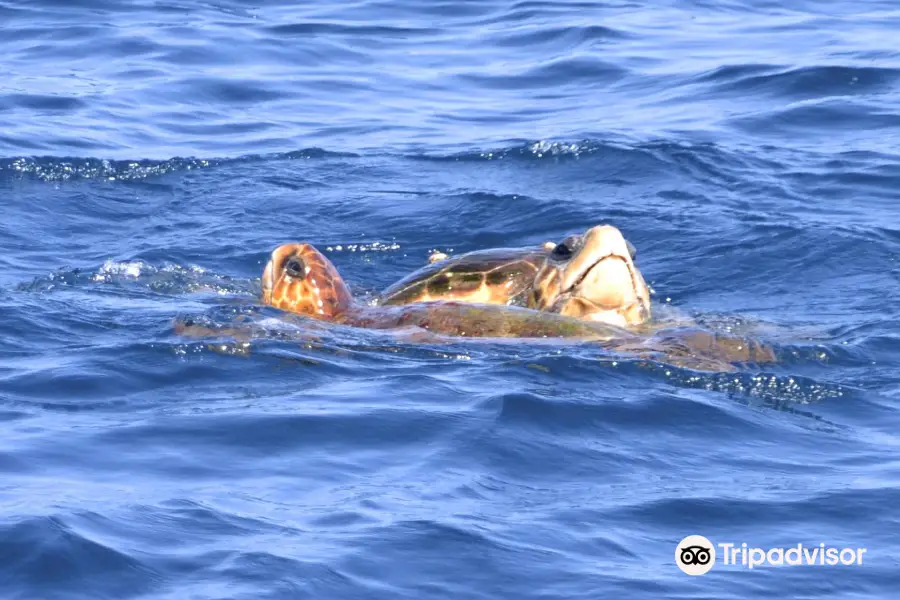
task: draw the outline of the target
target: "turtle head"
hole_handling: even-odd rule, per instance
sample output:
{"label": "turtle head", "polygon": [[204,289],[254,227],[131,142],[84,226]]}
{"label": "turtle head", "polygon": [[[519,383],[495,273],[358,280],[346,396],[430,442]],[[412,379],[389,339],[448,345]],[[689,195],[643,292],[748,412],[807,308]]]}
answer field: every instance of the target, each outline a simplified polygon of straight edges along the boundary
{"label": "turtle head", "polygon": [[549,252],[537,276],[533,292],[532,303],[536,308],[569,316],[623,326],[639,325],[650,318],[649,290],[635,262],[636,250],[617,228],[609,225],[599,225],[582,234],[569,236],[555,245]]}
{"label": "turtle head", "polygon": [[352,302],[350,291],[331,261],[318,251],[314,246],[304,243],[291,243],[278,246],[272,253],[262,275],[262,299],[264,303],[283,310],[304,314],[324,319],[330,319],[347,310]]}

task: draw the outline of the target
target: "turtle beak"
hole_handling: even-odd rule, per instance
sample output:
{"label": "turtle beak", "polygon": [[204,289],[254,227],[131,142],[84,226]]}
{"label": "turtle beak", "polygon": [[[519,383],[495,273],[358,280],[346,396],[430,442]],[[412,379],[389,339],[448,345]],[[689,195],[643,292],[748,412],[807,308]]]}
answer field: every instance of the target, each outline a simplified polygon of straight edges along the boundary
{"label": "turtle beak", "polygon": [[[570,294],[579,299],[579,303],[585,304],[585,312],[594,314],[596,319],[605,319],[600,316],[613,311],[629,322],[643,322],[650,315],[650,302],[649,291],[642,275],[634,263],[633,258],[636,254],[636,249],[617,228],[607,225],[593,227],[585,234],[581,250],[564,269],[561,279],[561,288],[564,294]],[[588,309],[591,304],[594,308]]]}
{"label": "turtle beak", "polygon": [[279,247],[272,252],[263,272],[261,279],[261,286],[264,301],[268,302],[275,287],[277,279],[277,275],[281,270],[281,265],[283,262],[283,248]]}
{"label": "turtle beak", "polygon": [[617,228],[609,225],[602,225],[590,229],[583,238],[582,248],[566,267],[564,271],[561,283],[561,289],[566,292],[573,290],[585,281],[592,272],[605,261],[615,261],[624,263],[630,273],[636,270],[633,261],[633,256],[637,254],[634,246],[628,242]]}

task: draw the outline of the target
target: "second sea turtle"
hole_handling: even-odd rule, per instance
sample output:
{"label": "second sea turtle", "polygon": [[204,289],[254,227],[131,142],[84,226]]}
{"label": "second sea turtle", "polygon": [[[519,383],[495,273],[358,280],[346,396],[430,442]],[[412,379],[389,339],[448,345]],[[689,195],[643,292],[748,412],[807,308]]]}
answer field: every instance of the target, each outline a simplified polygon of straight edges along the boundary
{"label": "second sea turtle", "polygon": [[643,324],[651,318],[650,293],[641,273],[635,264],[636,250],[617,227],[609,225],[597,225],[580,234],[569,235],[557,243],[525,248],[498,248],[475,251],[434,262],[413,272],[382,291],[374,302],[381,307],[440,301],[517,306],[624,327]]}

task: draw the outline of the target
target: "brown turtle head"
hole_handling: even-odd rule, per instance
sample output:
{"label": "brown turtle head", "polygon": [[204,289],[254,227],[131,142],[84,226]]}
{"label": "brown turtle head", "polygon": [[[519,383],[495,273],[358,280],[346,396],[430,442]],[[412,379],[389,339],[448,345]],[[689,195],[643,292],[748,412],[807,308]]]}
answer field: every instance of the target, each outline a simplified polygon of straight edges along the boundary
{"label": "brown turtle head", "polygon": [[535,308],[570,316],[622,326],[639,325],[650,318],[649,289],[634,262],[636,251],[618,229],[608,224],[592,228],[583,234],[570,236],[555,245],[548,255],[535,281],[532,302]]}
{"label": "brown turtle head", "polygon": [[331,319],[350,308],[352,299],[349,289],[332,263],[312,245],[304,243],[289,243],[277,247],[272,253],[262,275],[262,299],[264,303],[280,309],[324,319]]}

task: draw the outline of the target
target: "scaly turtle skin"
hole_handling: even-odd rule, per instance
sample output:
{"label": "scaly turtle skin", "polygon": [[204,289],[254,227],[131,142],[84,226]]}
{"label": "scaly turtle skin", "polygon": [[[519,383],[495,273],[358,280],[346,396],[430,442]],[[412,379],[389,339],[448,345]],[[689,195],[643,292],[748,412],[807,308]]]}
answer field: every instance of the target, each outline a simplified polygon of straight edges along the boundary
{"label": "scaly turtle skin", "polygon": [[384,290],[375,302],[381,306],[403,305],[412,303],[450,300],[471,303],[518,306],[620,326],[633,326],[645,323],[651,316],[649,290],[634,261],[637,252],[616,227],[601,224],[580,235],[571,235],[556,244],[527,248],[504,248],[476,251],[433,263],[414,272]]}
{"label": "scaly turtle skin", "polygon": [[[356,302],[334,265],[312,245],[303,243],[283,244],[273,251],[262,275],[262,302],[276,308],[350,326],[375,329],[400,329],[417,328],[438,336],[516,338],[573,338],[604,340],[631,335],[627,331],[604,323],[588,321],[551,313],[543,313],[521,307],[449,301],[426,301],[393,306],[369,306]],[[630,298],[631,290],[611,290],[605,290],[609,296]]]}

